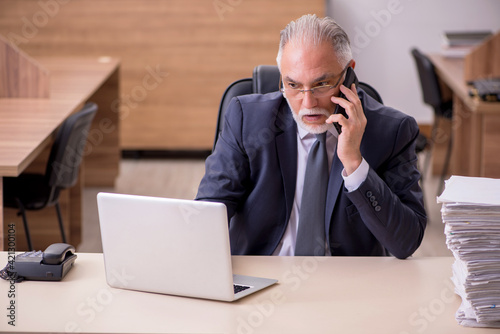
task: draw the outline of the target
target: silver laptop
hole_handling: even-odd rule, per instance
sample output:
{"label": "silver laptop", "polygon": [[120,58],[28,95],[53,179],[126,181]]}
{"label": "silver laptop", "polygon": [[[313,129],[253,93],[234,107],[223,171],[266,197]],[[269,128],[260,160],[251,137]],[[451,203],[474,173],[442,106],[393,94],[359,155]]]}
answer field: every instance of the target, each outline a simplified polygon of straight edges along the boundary
{"label": "silver laptop", "polygon": [[97,200],[107,283],[112,287],[158,293],[227,301],[234,301],[273,284],[278,280],[237,275],[233,275],[232,269],[228,228],[227,212],[224,204],[220,203],[107,193],[98,193]]}

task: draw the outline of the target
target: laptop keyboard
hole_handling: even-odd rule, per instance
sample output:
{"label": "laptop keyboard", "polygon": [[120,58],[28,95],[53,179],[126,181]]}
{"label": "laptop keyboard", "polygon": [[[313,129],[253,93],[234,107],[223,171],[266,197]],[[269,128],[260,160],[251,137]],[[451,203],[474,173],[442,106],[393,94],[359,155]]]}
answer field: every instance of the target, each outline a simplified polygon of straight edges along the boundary
{"label": "laptop keyboard", "polygon": [[246,286],[233,284],[234,290],[234,292],[235,294],[243,291],[249,288],[250,288],[250,286]]}

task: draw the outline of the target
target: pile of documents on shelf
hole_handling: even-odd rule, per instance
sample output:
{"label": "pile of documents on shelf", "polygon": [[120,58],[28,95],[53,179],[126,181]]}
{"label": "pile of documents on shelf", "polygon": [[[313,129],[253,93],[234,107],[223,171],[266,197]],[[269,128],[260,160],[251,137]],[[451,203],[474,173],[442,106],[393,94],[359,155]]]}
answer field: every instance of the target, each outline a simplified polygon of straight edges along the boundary
{"label": "pile of documents on shelf", "polygon": [[455,291],[462,299],[462,303],[456,314],[457,321],[462,325],[472,327],[500,327],[500,179],[452,176],[446,183],[444,192],[438,198],[438,202],[442,203],[442,218],[445,225],[446,242],[448,247],[453,253],[455,260],[452,270],[453,274],[452,280],[455,286]]}
{"label": "pile of documents on shelf", "polygon": [[444,56],[448,57],[463,58],[469,53],[476,47],[482,44],[488,38],[493,35],[493,31],[489,30],[472,30],[468,31],[447,31],[443,32],[442,37],[442,48],[441,52]]}

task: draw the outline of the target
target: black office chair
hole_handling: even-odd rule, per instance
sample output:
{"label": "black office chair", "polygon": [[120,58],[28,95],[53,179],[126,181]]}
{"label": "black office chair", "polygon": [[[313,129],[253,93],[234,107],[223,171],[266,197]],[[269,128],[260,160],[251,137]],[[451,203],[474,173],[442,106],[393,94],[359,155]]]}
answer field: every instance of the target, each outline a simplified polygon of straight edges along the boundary
{"label": "black office chair", "polygon": [[[233,97],[243,95],[255,93],[262,94],[278,91],[279,87],[280,72],[277,65],[259,65],[254,68],[252,78],[246,78],[238,80],[230,84],[223,94],[219,107],[218,118],[214,143],[213,148],[214,149],[219,135],[222,130],[225,111],[230,102]],[[380,95],[373,87],[368,84],[363,82],[359,82],[359,86],[369,95],[381,103],[383,103]]]}
{"label": "black office chair", "polygon": [[254,68],[252,78],[244,78],[233,82],[227,87],[223,94],[219,105],[218,118],[216,126],[216,130],[213,147],[214,149],[223,126],[225,112],[232,98],[237,96],[251,94],[255,93],[262,94],[278,91],[280,74],[278,67],[271,65],[259,65]]}
{"label": "black office chair", "polygon": [[60,191],[75,185],[83,155],[89,129],[98,107],[95,103],[87,103],[80,111],[72,115],[65,120],[58,131],[49,156],[45,174],[22,174],[17,177],[4,178],[3,188],[4,196],[4,206],[19,209],[18,215],[22,215],[29,250],[33,249],[25,210],[40,210],[46,207],[55,206],[63,242],[67,243],[59,203]]}
{"label": "black office chair", "polygon": [[[423,100],[427,105],[431,106],[434,112],[434,123],[431,132],[431,137],[427,145],[429,146],[428,155],[424,169],[423,174],[426,175],[430,161],[430,155],[437,138],[437,130],[439,127],[440,120],[445,119],[451,120],[453,116],[453,106],[451,100],[444,101],[434,66],[428,57],[423,54],[417,49],[413,48],[411,53],[415,61],[419,76]],[[444,180],[448,172],[453,142],[453,134],[451,131],[445,158],[445,159],[437,192],[440,194],[444,185]]]}

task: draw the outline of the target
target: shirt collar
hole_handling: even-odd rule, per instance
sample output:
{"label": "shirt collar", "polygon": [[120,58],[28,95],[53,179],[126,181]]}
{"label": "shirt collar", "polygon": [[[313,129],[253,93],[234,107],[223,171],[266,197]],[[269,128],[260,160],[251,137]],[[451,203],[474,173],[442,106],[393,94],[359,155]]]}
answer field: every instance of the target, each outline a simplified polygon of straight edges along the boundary
{"label": "shirt collar", "polygon": [[[311,135],[309,136],[314,136],[314,134],[310,133],[299,125],[297,125],[297,129],[299,137],[302,141],[306,136]],[[330,132],[329,133],[337,138],[339,134],[334,126],[333,126],[326,132]]]}

